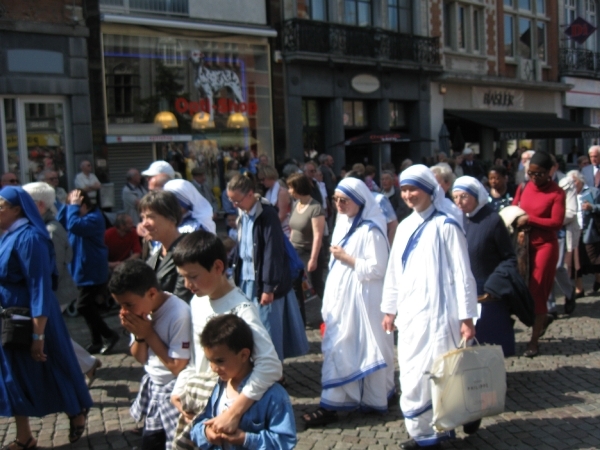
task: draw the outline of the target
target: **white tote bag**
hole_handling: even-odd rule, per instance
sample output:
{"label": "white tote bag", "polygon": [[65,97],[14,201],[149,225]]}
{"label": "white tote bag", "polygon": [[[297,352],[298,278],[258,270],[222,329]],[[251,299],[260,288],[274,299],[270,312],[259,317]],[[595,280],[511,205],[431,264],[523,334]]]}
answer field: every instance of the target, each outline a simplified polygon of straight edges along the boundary
{"label": "white tote bag", "polygon": [[450,351],[436,358],[433,364],[430,374],[430,380],[432,391],[433,415],[433,427],[438,431],[451,430],[459,426],[485,417],[499,414],[504,411],[506,388],[506,375],[503,352],[501,346],[491,345],[466,347],[464,339],[458,349]]}

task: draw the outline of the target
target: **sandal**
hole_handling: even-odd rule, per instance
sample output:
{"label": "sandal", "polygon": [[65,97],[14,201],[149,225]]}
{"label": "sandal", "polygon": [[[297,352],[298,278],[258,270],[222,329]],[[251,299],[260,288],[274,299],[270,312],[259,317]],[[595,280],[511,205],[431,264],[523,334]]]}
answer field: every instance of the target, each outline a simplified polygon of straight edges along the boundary
{"label": "sandal", "polygon": [[31,436],[24,445],[23,443],[22,443],[16,439],[10,444],[6,446],[2,447],[2,449],[0,450],[11,450],[10,446],[11,444],[15,444],[18,448],[30,450],[37,450],[37,443],[31,447],[29,446],[34,440],[33,436]]}
{"label": "sandal", "polygon": [[301,416],[305,423],[306,428],[315,427],[326,425],[330,423],[336,422],[338,419],[337,411],[331,411],[320,407],[312,412]]}
{"label": "sandal", "polygon": [[[69,416],[70,425],[69,434],[68,438],[70,443],[75,443],[80,439],[84,432],[86,427],[87,421],[87,416],[89,412],[89,408],[85,408],[80,414],[73,416]],[[76,425],[74,421],[80,416],[84,416],[84,421],[83,425]]]}
{"label": "sandal", "polygon": [[529,358],[533,358],[537,356],[539,352],[539,350],[537,349],[527,349],[523,354],[523,356]]}

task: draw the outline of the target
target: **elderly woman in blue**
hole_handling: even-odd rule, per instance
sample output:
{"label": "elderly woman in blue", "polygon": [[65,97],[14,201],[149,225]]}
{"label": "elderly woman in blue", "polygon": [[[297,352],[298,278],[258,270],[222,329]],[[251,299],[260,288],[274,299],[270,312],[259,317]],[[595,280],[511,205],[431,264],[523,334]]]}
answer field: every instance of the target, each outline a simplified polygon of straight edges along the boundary
{"label": "elderly woman in blue", "polygon": [[386,413],[388,406],[388,399],[395,393],[393,336],[381,327],[384,316],[380,309],[380,305],[389,252],[388,241],[386,235],[386,219],[365,183],[355,178],[346,178],[339,183],[335,190],[334,200],[338,211],[338,218],[332,236],[330,270],[326,283],[322,309],[322,314],[326,327],[322,343],[323,358],[321,399],[319,409],[302,417],[307,427],[323,425],[337,420],[337,411],[347,411],[356,409]]}
{"label": "elderly woman in blue", "polygon": [[29,424],[29,416],[39,417],[58,412],[66,412],[70,418],[69,442],[76,442],[81,436],[85,428],[87,413],[92,403],[84,378],[79,368],[53,287],[57,275],[52,242],[35,204],[29,195],[22,188],[9,186],[0,190],[0,228],[5,232],[0,240],[0,301],[3,308],[17,306],[30,308],[33,324],[33,340],[29,350],[0,348],[0,416],[15,416],[16,428],[16,439],[2,450],[37,449],[37,440],[33,437]]}

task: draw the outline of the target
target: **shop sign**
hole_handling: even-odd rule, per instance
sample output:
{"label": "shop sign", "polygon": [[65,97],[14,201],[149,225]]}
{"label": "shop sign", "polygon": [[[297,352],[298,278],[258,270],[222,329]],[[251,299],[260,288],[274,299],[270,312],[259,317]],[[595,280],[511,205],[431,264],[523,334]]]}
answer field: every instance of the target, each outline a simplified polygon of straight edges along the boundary
{"label": "shop sign", "polygon": [[120,136],[108,135],[106,137],[106,144],[125,143],[145,143],[168,142],[188,142],[192,140],[192,135],[150,135],[146,136],[124,135]]}
{"label": "shop sign", "polygon": [[499,141],[516,140],[523,140],[527,138],[527,133],[523,131],[521,132],[512,131],[510,132],[500,132],[499,135]]}
{"label": "shop sign", "polygon": [[[256,114],[258,110],[257,104],[254,102],[247,103],[243,102],[234,102],[233,100],[225,98],[218,98],[212,105],[212,113],[229,114],[236,112],[246,113],[252,115]],[[211,113],[210,109],[211,103],[208,99],[203,98],[198,101],[191,101],[182,97],[180,97],[175,100],[175,110],[180,114],[188,114],[193,115],[202,111],[207,113]]]}
{"label": "shop sign", "polygon": [[596,31],[596,27],[591,24],[582,18],[578,17],[565,29],[565,34],[577,43],[582,44]]}
{"label": "shop sign", "polygon": [[378,78],[374,76],[367,74],[360,74],[352,78],[351,83],[352,88],[359,93],[368,94],[372,93],[376,91],[380,88],[380,82]]}
{"label": "shop sign", "polygon": [[506,89],[498,88],[492,88],[472,87],[472,104],[473,108],[501,111],[514,110],[524,110],[524,92],[521,90]]}

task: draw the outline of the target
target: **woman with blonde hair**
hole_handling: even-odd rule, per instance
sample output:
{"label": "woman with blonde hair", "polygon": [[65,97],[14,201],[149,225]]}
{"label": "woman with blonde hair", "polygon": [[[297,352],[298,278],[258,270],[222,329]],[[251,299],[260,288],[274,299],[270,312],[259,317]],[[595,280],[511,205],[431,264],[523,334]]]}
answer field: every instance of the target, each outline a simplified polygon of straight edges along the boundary
{"label": "woman with blonde hair", "polygon": [[290,235],[290,228],[289,223],[291,208],[291,201],[290,196],[287,190],[287,187],[283,181],[279,179],[279,175],[276,169],[271,166],[260,166],[258,170],[258,181],[267,189],[264,196],[278,211],[278,216],[284,233],[289,239]]}

